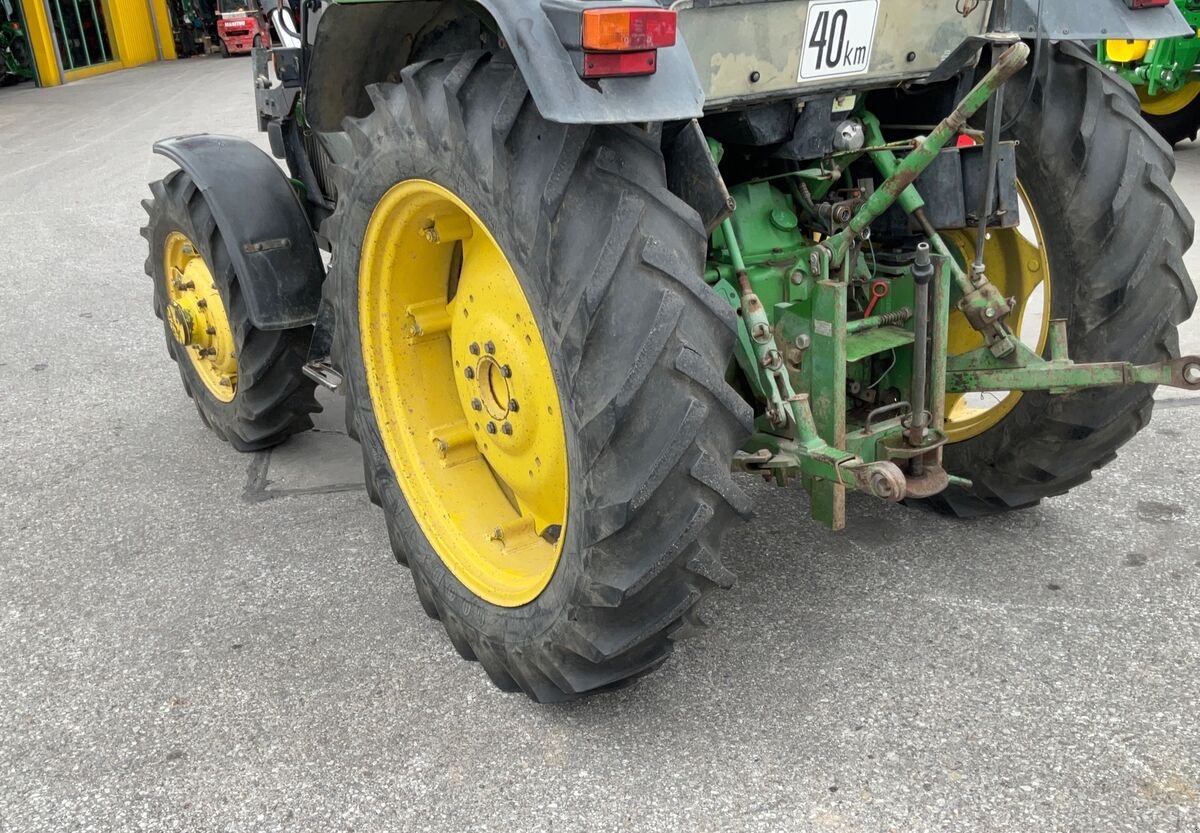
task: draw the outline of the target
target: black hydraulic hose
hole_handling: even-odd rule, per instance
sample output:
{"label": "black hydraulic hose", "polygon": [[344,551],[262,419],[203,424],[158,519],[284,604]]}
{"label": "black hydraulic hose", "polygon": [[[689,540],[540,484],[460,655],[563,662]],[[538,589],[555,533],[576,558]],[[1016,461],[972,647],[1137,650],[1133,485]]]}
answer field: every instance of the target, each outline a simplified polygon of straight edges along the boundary
{"label": "black hydraulic hose", "polygon": [[1021,103],[1011,118],[1001,126],[1000,133],[1002,134],[1010,130],[1016,123],[1031,100],[1036,76],[1038,71],[1043,41],[1042,32],[1043,6],[1044,0],[1038,0],[1035,18],[1034,34],[1035,42],[1031,65],[1031,74]]}

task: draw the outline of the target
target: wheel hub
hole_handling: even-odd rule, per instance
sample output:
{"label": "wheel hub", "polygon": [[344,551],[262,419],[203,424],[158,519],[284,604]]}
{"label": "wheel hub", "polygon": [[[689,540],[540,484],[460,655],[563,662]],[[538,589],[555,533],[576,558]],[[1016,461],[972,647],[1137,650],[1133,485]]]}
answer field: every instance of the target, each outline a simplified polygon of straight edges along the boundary
{"label": "wheel hub", "polygon": [[219,291],[207,265],[192,242],[182,232],[172,232],[165,243],[165,269],[168,299],[164,313],[168,327],[175,341],[184,349],[197,374],[213,396],[222,401],[231,401],[236,393],[237,369],[234,338]]}
{"label": "wheel hub", "polygon": [[431,181],[411,180],[395,185],[378,203],[367,226],[359,272],[359,312],[367,382],[381,439],[404,496],[429,541],[449,570],[476,595],[501,606],[523,605],[537,596],[552,577],[560,555],[568,503],[567,456],[557,385],[541,334],[520,280],[487,227],[456,195]]}

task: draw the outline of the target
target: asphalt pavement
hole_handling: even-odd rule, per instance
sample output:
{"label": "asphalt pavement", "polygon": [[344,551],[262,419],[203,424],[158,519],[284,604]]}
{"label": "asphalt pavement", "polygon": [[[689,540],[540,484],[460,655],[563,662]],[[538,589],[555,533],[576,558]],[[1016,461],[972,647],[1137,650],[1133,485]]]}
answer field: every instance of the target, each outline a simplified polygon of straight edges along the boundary
{"label": "asphalt pavement", "polygon": [[[847,531],[833,535],[808,523],[805,495],[746,480],[760,515],[725,552],[739,582],[708,607],[713,627],[682,644],[663,669],[628,690],[552,708],[494,690],[476,665],[459,660],[439,626],[422,615],[407,573],[391,559],[382,517],[363,494],[356,447],[341,432],[335,399],[315,431],[268,455],[239,455],[205,431],[181,388],[151,311],[139,201],[170,165],[149,153],[154,138],[199,130],[256,136],[249,60],[198,59],[143,67],[48,90],[0,90],[0,833],[83,831],[905,831],[1200,831],[1200,398],[1167,391],[1149,426],[1092,482],[1030,511],[965,523],[853,498]],[[1181,148],[1177,188],[1200,211],[1200,145]],[[1200,353],[1200,321],[1184,329],[1183,349]]]}

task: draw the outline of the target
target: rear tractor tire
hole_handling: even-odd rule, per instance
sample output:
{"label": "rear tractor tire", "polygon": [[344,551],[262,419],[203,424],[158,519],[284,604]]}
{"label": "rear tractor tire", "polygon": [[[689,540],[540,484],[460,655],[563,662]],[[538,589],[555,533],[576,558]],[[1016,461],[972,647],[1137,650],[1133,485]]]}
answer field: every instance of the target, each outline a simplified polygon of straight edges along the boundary
{"label": "rear tractor tire", "polygon": [[[1049,283],[1049,317],[1067,319],[1070,354],[1076,362],[1128,361],[1149,363],[1179,356],[1177,326],[1191,315],[1197,298],[1182,258],[1193,238],[1193,220],[1170,184],[1175,164],[1170,150],[1140,117],[1138,102],[1127,85],[1101,68],[1081,45],[1065,43],[1047,51],[1034,76],[1036,88],[1011,133],[1019,142],[1016,158],[1019,178],[1038,223],[1043,247],[1036,270]],[[973,489],[954,487],[929,501],[934,507],[966,517],[1033,506],[1043,498],[1062,494],[1091,478],[1092,473],[1115,458],[1117,450],[1150,421],[1153,386],[1141,386],[1093,389],[1062,395],[1024,392],[994,425],[955,440],[951,413],[946,424],[952,440],[945,450],[945,469],[973,481]],[[1014,108],[1023,98],[1031,70],[1027,68],[1007,100]],[[1016,258],[1015,270],[1034,269],[1027,254]],[[954,340],[955,312],[951,324],[951,345]]]}
{"label": "rear tractor tire", "polygon": [[140,233],[148,240],[150,252],[144,269],[154,284],[153,306],[156,316],[163,321],[169,356],[177,363],[186,393],[193,399],[204,424],[239,451],[252,452],[276,445],[291,435],[312,428],[311,413],[321,410],[314,396],[314,383],[302,374],[310,332],[309,326],[283,331],[260,331],[249,320],[244,299],[223,238],[202,193],[187,174],[177,170],[150,186],[153,198],[142,203],[150,218]]}
{"label": "rear tractor tire", "polygon": [[395,557],[410,568],[421,606],[441,622],[461,657],[478,661],[495,684],[542,702],[565,700],[617,686],[659,667],[671,653],[673,632],[694,621],[703,594],[734,579],[717,556],[724,531],[751,507],[730,476],[730,459],[749,428],[751,411],[723,381],[735,334],[733,312],[701,280],[706,235],[694,212],[668,192],[657,138],[629,126],[566,126],[542,120],[516,68],[481,51],[408,67],[400,84],[370,87],[374,113],[345,123],[355,158],[337,171],[339,203],[327,230],[335,247],[329,287],[336,312],[335,358],[345,378],[350,415],[362,447],[370,493],[384,510]]}

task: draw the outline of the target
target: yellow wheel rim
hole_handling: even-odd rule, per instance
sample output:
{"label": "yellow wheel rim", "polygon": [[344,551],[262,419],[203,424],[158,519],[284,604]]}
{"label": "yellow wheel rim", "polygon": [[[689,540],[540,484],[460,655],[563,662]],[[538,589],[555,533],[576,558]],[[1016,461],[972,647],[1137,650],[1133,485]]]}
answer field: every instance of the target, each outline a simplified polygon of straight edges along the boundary
{"label": "yellow wheel rim", "polygon": [[1190,82],[1177,91],[1170,93],[1164,93],[1153,96],[1146,94],[1143,88],[1139,88],[1138,94],[1143,112],[1155,116],[1165,116],[1173,114],[1182,110],[1192,103],[1200,94],[1200,82]]}
{"label": "yellow wheel rim", "polygon": [[165,316],[173,338],[182,346],[198,376],[211,394],[221,402],[232,402],[237,390],[237,365],[233,332],[222,300],[210,270],[193,242],[181,232],[173,231],[166,238],[164,257],[167,302]]}
{"label": "yellow wheel rim", "polygon": [[[1017,227],[990,231],[985,247],[985,264],[988,278],[1005,297],[1016,299],[1016,309],[1008,322],[1025,343],[1041,354],[1045,346],[1050,319],[1051,279],[1041,226],[1024,189],[1018,185],[1022,212],[1022,224]],[[983,433],[997,424],[1020,402],[1021,391],[973,394],[947,393],[945,431],[950,442],[960,442]],[[984,346],[984,340],[962,313],[952,310],[948,336],[949,355],[958,355]],[[958,249],[960,263],[969,263],[974,257],[975,236],[973,232],[949,231],[943,235],[950,246]]]}
{"label": "yellow wheel rim", "polygon": [[451,573],[478,597],[499,606],[516,607],[536,599],[552,578],[563,547],[568,503],[568,461],[557,387],[543,340],[521,284],[499,245],[478,216],[456,195],[431,181],[409,180],[391,187],[375,208],[366,228],[359,272],[359,319],[367,383],[382,442],[406,500],[428,540]]}

